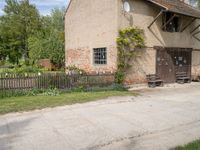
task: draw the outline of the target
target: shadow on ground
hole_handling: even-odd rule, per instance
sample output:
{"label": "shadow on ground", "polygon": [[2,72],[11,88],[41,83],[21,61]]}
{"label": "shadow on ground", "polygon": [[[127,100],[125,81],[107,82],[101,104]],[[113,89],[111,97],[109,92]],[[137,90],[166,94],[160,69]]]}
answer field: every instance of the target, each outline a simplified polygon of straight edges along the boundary
{"label": "shadow on ground", "polygon": [[6,121],[1,125],[0,126],[0,150],[9,150],[13,148],[15,143],[12,142],[17,140],[16,139],[21,137],[22,135],[23,137],[23,132],[28,125],[34,120],[37,118],[28,118],[30,119],[26,119],[21,121],[15,120],[17,121]]}

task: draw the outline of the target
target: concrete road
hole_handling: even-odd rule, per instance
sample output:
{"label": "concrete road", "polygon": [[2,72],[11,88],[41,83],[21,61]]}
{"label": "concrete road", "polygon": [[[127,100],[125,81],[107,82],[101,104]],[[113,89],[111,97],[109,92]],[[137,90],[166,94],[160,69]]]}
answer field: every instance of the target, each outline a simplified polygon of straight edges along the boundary
{"label": "concrete road", "polygon": [[194,83],[192,84],[183,85],[172,87],[160,88],[149,90],[145,90],[141,91],[141,96],[135,97],[115,97],[100,101],[77,105],[61,107],[50,109],[40,110],[32,112],[11,114],[0,116],[0,150],[83,150],[166,150],[172,147],[190,142],[196,139],[200,138],[200,83]]}

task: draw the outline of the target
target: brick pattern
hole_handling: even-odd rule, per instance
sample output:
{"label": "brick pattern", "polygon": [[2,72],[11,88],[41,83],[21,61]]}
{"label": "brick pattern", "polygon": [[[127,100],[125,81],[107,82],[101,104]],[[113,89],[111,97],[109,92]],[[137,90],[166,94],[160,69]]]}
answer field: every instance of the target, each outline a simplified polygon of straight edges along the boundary
{"label": "brick pattern", "polygon": [[114,73],[116,70],[117,55],[117,51],[115,47],[111,46],[108,46],[107,49],[107,64],[105,65],[95,65],[93,62],[93,48],[86,47],[75,49],[68,49],[66,55],[66,66],[70,66],[74,65],[79,68],[84,70],[85,71],[90,74],[105,73]]}

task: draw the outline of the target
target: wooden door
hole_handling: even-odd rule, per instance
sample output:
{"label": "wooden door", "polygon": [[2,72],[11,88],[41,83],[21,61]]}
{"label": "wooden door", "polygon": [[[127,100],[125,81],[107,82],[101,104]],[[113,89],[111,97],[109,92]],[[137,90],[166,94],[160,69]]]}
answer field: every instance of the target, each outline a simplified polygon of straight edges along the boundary
{"label": "wooden door", "polygon": [[157,75],[166,83],[171,83],[176,82],[176,73],[181,72],[186,72],[187,76],[191,76],[191,67],[192,53],[192,49],[178,48],[160,48],[157,50],[156,69]]}
{"label": "wooden door", "polygon": [[165,83],[170,83],[175,82],[175,69],[174,67],[172,55],[171,56],[170,52],[165,49],[161,49],[157,51],[157,58],[156,62],[157,60],[156,71],[158,76],[163,80],[164,80]]}
{"label": "wooden door", "polygon": [[173,55],[173,59],[175,68],[175,73],[181,72],[185,72],[187,75],[188,76],[190,77],[191,75],[191,71],[192,55],[192,49],[186,49],[180,48],[178,49],[174,50],[176,51],[171,51],[171,55]]}

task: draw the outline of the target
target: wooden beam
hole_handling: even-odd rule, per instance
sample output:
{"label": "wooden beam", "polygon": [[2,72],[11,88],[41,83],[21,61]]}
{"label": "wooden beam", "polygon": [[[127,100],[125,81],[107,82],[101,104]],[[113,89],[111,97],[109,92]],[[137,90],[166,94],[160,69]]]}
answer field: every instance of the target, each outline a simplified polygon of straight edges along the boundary
{"label": "wooden beam", "polygon": [[193,37],[199,41],[200,41],[200,39],[198,37],[194,36]]}
{"label": "wooden beam", "polygon": [[181,31],[182,32],[190,26],[196,19],[195,17],[194,19],[193,19],[186,25],[185,25]]}
{"label": "wooden beam", "polygon": [[200,33],[200,31],[199,31],[195,33],[192,35],[194,36]]}
{"label": "wooden beam", "polygon": [[199,25],[196,27],[190,32],[191,34],[195,31],[200,27],[200,25]]}
{"label": "wooden beam", "polygon": [[163,28],[167,26],[165,25],[167,25],[173,20],[176,15],[174,14],[161,28],[163,29]]}
{"label": "wooden beam", "polygon": [[150,30],[151,27],[162,14],[163,12],[163,10],[161,10],[158,15],[157,15],[153,21],[148,27]]}
{"label": "wooden beam", "polygon": [[199,41],[200,41],[200,38],[196,37],[196,35],[200,33],[200,31],[197,32],[192,35],[192,36]]}

